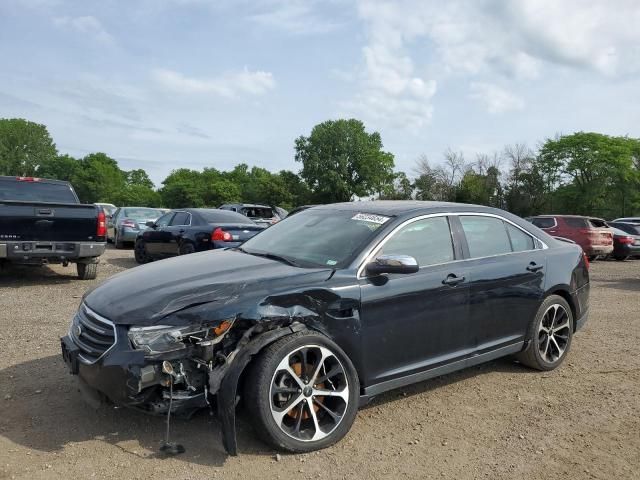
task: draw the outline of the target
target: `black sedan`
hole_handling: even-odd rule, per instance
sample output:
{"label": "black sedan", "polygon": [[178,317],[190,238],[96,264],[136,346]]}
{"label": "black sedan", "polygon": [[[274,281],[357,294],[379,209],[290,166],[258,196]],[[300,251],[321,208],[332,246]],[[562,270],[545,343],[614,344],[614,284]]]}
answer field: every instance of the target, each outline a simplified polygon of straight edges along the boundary
{"label": "black sedan", "polygon": [[340,440],[349,431],[359,407],[380,393],[507,355],[515,355],[521,364],[540,370],[553,370],[567,358],[574,333],[587,321],[589,305],[589,264],[579,246],[556,240],[520,217],[492,208],[451,203],[379,201],[325,205],[304,210],[261,232],[238,248],[206,252],[146,265],[117,275],[86,295],[61,346],[66,363],[90,391],[97,391],[117,405],[133,407],[156,414],[185,413],[215,405],[220,419],[224,447],[236,455],[235,406],[240,395],[257,433],[275,448],[302,453],[326,447]]}
{"label": "black sedan", "polygon": [[237,247],[264,229],[243,215],[233,212],[216,209],[184,209],[169,211],[155,221],[147,222],[148,229],[139,233],[136,239],[134,248],[135,258],[138,263],[146,263],[155,259],[188,254],[211,249]]}
{"label": "black sedan", "polygon": [[624,261],[631,257],[640,255],[640,224],[635,224],[619,222],[610,222],[609,225],[613,230],[614,238],[614,249],[612,255],[613,258],[618,261]]}

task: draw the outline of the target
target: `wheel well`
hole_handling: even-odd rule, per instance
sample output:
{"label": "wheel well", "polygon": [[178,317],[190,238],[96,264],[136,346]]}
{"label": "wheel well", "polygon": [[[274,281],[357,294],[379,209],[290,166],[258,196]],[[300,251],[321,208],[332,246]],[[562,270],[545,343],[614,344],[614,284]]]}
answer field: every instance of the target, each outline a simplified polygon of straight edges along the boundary
{"label": "wheel well", "polygon": [[566,300],[570,307],[574,321],[573,329],[575,333],[576,327],[576,316],[577,314],[575,305],[568,291],[560,288],[555,290],[551,292],[546,296],[553,295],[557,295],[561,297]]}

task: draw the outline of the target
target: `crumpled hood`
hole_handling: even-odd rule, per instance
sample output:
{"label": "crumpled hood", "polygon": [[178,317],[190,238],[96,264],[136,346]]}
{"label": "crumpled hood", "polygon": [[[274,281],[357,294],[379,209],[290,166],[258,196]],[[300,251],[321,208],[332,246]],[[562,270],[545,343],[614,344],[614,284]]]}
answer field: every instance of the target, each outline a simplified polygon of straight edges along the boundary
{"label": "crumpled hood", "polygon": [[154,262],[122,272],[110,278],[85,296],[84,301],[89,308],[117,324],[144,326],[159,324],[182,324],[201,320],[205,313],[208,321],[239,315],[250,318],[260,302],[265,298],[289,290],[294,291],[302,287],[320,286],[330,275],[332,270],[327,268],[307,269],[293,267],[277,261],[230,250],[214,250]]}

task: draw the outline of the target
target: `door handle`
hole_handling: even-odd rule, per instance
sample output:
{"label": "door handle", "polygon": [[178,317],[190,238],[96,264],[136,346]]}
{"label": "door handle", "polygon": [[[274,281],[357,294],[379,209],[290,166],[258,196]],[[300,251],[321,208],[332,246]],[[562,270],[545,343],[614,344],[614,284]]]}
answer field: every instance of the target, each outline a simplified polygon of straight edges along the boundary
{"label": "door handle", "polygon": [[443,284],[451,286],[456,286],[456,285],[465,281],[465,277],[461,276],[459,277],[453,274],[449,274],[442,282]]}
{"label": "door handle", "polygon": [[531,272],[538,272],[538,271],[543,269],[543,267],[542,265],[538,265],[534,262],[531,262],[525,269]]}

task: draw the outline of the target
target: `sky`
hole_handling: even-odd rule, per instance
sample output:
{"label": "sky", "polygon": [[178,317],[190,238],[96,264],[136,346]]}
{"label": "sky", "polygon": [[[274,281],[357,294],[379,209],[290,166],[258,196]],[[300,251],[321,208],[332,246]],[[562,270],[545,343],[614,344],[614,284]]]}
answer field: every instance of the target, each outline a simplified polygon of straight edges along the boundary
{"label": "sky", "polygon": [[144,168],[158,186],[172,169],[213,167],[225,171],[242,162],[274,170],[300,170],[294,159],[294,139],[309,134],[314,125],[334,118],[359,118],[369,131],[379,131],[385,148],[395,155],[396,169],[413,175],[416,159],[425,154],[433,166],[440,163],[447,148],[463,152],[469,162],[479,153],[499,152],[507,143],[524,142],[535,148],[543,139],[580,130],[640,137],[640,0],[451,0],[443,1],[421,0],[209,0],[0,0],[0,118],[19,117],[47,125],[60,152],[80,157],[99,150],[118,160],[122,169]]}

